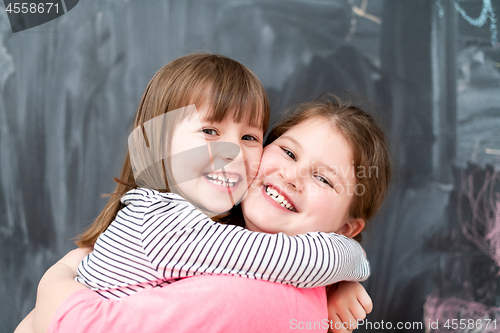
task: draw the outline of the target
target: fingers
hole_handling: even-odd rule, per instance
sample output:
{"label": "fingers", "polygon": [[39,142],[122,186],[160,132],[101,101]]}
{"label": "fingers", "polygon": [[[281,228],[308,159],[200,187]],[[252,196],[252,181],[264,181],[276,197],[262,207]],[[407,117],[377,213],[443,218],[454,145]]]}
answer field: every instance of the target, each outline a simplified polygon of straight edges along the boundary
{"label": "fingers", "polygon": [[328,305],[329,319],[333,321],[331,328],[336,328],[335,332],[348,332],[356,329],[358,325],[358,321],[365,319],[367,314],[371,312],[373,307],[372,300],[362,285],[357,282],[344,282],[339,282],[336,288],[331,288],[328,293]]}
{"label": "fingers", "polygon": [[353,324],[351,328],[356,329],[358,324],[358,321],[362,320],[366,318],[366,313],[364,308],[358,303],[353,303],[349,308],[350,316],[349,320],[352,320]]}
{"label": "fingers", "polygon": [[358,324],[358,321],[362,320],[366,318],[366,312],[364,308],[360,302],[356,299],[352,299],[347,303],[336,300],[331,300],[331,307],[329,307],[329,319],[340,323],[337,324],[337,328],[345,327],[349,330],[353,330],[357,328]]}
{"label": "fingers", "polygon": [[370,297],[364,288],[358,293],[357,298],[359,302],[364,309],[364,310],[368,315],[373,309],[373,305],[372,301]]}
{"label": "fingers", "polygon": [[348,307],[350,308],[344,309],[340,314],[339,312],[339,317],[344,325],[346,327],[347,327],[352,330],[357,328],[358,319],[359,320],[364,319],[366,316],[365,312],[359,304],[356,305]]}
{"label": "fingers", "polygon": [[347,306],[339,307],[329,310],[329,319],[334,321],[334,325],[338,321],[337,328],[343,327],[345,332],[347,330],[353,330],[357,328],[358,320],[366,319],[366,314],[362,306],[356,301],[351,303]]}
{"label": "fingers", "polygon": [[340,318],[337,314],[332,314],[330,317],[331,323],[330,321],[330,326],[331,332],[338,333],[348,333],[352,332],[352,331],[349,326],[349,322],[346,323],[346,322],[341,319]]}

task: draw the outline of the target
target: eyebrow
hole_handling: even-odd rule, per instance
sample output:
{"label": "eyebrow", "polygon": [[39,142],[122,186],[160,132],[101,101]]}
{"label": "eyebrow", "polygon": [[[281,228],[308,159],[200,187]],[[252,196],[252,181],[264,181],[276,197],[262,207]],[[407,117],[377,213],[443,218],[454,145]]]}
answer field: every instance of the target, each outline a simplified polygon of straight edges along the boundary
{"label": "eyebrow", "polygon": [[299,149],[302,150],[302,147],[298,141],[292,137],[285,135],[283,135],[279,138],[286,139],[287,139],[297,146],[298,146]]}
{"label": "eyebrow", "polygon": [[[325,164],[322,164],[321,162],[320,168],[324,166],[327,170],[328,171],[333,174],[340,179],[343,183],[343,185],[347,185],[347,181],[345,177],[335,169]],[[292,137],[284,135],[279,138],[290,140],[288,141],[290,141],[296,145],[298,146],[298,148],[302,150],[302,147],[298,141]]]}
{"label": "eyebrow", "polygon": [[[201,124],[202,123],[208,123],[212,124],[217,123],[221,123],[225,120],[224,119],[220,121],[211,120],[209,116],[207,116],[200,119]],[[236,122],[238,123],[244,123],[250,127],[250,128],[255,129],[261,131],[263,131],[263,128],[259,125],[253,125],[247,122],[240,121],[242,122]]]}
{"label": "eyebrow", "polygon": [[346,185],[347,181],[343,175],[333,168],[325,165],[326,169],[330,172],[332,173],[342,181],[343,185]]}

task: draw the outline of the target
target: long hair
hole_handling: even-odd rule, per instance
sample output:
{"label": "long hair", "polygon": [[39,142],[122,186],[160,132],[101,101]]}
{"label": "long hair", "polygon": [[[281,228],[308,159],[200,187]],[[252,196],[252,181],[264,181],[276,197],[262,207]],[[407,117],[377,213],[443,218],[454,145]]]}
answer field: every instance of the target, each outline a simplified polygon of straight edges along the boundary
{"label": "long hair", "polygon": [[[194,104],[198,109],[204,107],[209,109],[206,121],[219,122],[230,116],[236,122],[245,122],[252,126],[259,127],[265,132],[268,126],[270,114],[269,102],[265,91],[261,83],[253,73],[239,62],[221,55],[214,55],[201,53],[184,56],[169,63],[159,70],[150,81],[144,93],[140,102],[134,124],[134,128],[143,127],[146,122],[165,113]],[[123,195],[130,190],[138,187],[132,168],[129,151],[127,154],[119,179],[115,178],[117,185],[107,204],[91,226],[77,238],[76,244],[82,247],[94,244],[100,234],[105,231],[110,224],[115,218],[118,211],[124,207],[120,200]],[[170,142],[173,131],[166,129],[166,142]],[[169,190],[168,182],[163,187],[157,189],[165,192]]]}

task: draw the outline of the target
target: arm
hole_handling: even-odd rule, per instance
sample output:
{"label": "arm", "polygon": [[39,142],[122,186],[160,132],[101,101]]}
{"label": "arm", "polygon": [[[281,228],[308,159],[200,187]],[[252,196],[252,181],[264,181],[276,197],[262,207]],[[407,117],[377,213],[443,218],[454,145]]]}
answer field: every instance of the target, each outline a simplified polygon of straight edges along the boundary
{"label": "arm", "polygon": [[17,327],[14,332],[15,333],[34,333],[33,322],[34,310],[32,310],[21,322]]}
{"label": "arm", "polygon": [[[365,319],[367,314],[371,312],[373,307],[371,299],[362,285],[357,282],[348,282],[344,281],[328,287],[327,289],[328,301],[328,308],[329,320],[334,321],[330,326],[335,333],[351,332],[353,328],[357,328],[357,321]],[[339,323],[338,326],[342,325],[348,328],[335,329],[335,323]]]}
{"label": "arm", "polygon": [[80,248],[71,251],[65,256],[50,268],[47,271],[42,278],[38,286],[36,306],[33,312],[33,327],[35,333],[41,333],[47,331],[50,321],[56,310],[63,301],[76,291],[82,289],[86,288],[74,280],[76,269],[79,263],[91,250],[91,248]]}
{"label": "arm", "polygon": [[117,218],[99,238],[95,245],[95,251],[82,261],[77,273],[77,280],[95,290],[110,290],[110,298],[122,294],[130,294],[129,286],[139,289],[153,281],[166,280],[206,274],[226,274],[287,284],[302,288],[308,288],[327,285],[343,280],[365,280],[369,274],[369,266],[363,250],[357,242],[340,235],[316,232],[290,237],[282,233],[276,234],[268,234],[253,232],[240,227],[216,223],[179,196],[171,194],[156,194],[152,190],[139,189],[127,195],[124,202],[129,205],[117,214]]}
{"label": "arm", "polygon": [[183,210],[181,214],[173,213],[170,206],[161,207],[152,205],[150,209],[154,214],[145,213],[145,218],[151,221],[142,234],[143,247],[154,267],[166,279],[205,274],[228,274],[277,282],[305,288],[328,285],[343,280],[361,281],[369,276],[369,266],[363,250],[358,242],[337,234],[316,232],[290,237],[282,233],[276,234],[268,234],[253,232],[236,226],[222,225],[211,220],[192,207],[190,211]]}

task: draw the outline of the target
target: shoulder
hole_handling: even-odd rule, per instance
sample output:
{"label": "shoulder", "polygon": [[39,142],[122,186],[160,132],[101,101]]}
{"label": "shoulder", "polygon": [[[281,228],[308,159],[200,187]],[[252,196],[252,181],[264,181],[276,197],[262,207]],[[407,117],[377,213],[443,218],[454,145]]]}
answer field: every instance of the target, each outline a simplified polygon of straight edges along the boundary
{"label": "shoulder", "polygon": [[151,204],[162,203],[169,203],[187,205],[191,204],[188,202],[178,194],[168,192],[164,193],[156,190],[144,188],[138,188],[129,191],[121,198],[121,202],[126,205],[137,205],[150,206]]}

